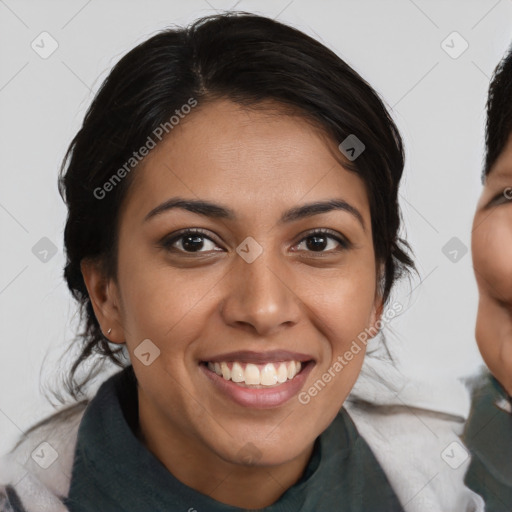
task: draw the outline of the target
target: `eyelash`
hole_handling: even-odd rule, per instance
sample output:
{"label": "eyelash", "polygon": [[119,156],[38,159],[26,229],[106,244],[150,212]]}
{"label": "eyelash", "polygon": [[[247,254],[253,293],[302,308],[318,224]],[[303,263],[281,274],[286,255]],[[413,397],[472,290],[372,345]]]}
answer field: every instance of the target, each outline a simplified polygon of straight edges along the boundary
{"label": "eyelash", "polygon": [[[217,243],[208,234],[208,233],[200,228],[189,228],[169,237],[165,237],[158,245],[162,248],[171,251],[189,255],[205,253],[209,251],[186,251],[179,249],[173,248],[174,243],[187,236],[192,235],[198,235],[211,241]],[[316,236],[323,236],[336,241],[342,247],[338,249],[326,251],[306,251],[308,252],[319,255],[335,253],[350,249],[352,246],[351,242],[336,232],[329,229],[316,229],[305,233],[297,245],[302,243],[309,238]]]}

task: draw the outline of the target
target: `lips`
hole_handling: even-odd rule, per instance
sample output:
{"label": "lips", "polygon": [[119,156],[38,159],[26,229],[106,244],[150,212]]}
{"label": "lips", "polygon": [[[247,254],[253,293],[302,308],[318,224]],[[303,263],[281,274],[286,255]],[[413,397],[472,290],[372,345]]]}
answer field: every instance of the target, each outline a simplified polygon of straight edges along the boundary
{"label": "lips", "polygon": [[283,350],[275,350],[264,352],[248,351],[237,351],[215,356],[208,357],[203,360],[206,362],[229,362],[238,361],[248,363],[260,364],[270,362],[289,361],[293,360],[301,362],[306,362],[315,359],[311,355]]}
{"label": "lips", "polygon": [[268,352],[240,351],[214,356],[202,361],[200,366],[205,374],[218,390],[239,404],[248,407],[264,408],[282,405],[300,391],[309,373],[314,365],[314,358],[310,355],[287,351],[277,350]]}

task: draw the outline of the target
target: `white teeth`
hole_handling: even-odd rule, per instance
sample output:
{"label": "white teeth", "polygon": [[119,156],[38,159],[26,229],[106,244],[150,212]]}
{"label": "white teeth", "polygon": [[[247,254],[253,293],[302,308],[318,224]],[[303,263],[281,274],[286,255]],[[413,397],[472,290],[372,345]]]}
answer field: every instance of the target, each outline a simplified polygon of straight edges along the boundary
{"label": "white teeth", "polygon": [[231,372],[227,364],[228,363],[222,362],[221,365],[221,369],[222,375],[224,379],[229,380],[231,379]]}
{"label": "white teeth", "polygon": [[242,367],[239,363],[235,362],[232,367],[231,374],[231,380],[238,383],[240,382],[244,382],[244,371]]}
{"label": "white teeth", "polygon": [[252,364],[247,364],[246,368],[245,369],[245,383],[249,385],[258,385],[261,383],[260,378],[260,373],[259,369],[256,365]]}
{"label": "white teeth", "polygon": [[287,378],[288,378],[287,373],[287,368],[286,364],[282,363],[279,366],[277,373],[277,381],[280,383],[286,382]]}
{"label": "white teeth", "polygon": [[268,363],[264,365],[258,365],[250,363],[246,364],[238,362],[229,363],[225,362],[208,363],[208,368],[226,380],[230,380],[236,383],[245,383],[246,385],[255,386],[259,385],[266,386],[272,386],[283,383],[294,378],[300,371],[303,365],[298,361],[287,361],[278,363]]}
{"label": "white teeth", "polygon": [[276,370],[274,365],[270,363],[269,363],[262,369],[261,374],[261,384],[264,385],[273,385],[277,383],[277,381],[278,383]]}

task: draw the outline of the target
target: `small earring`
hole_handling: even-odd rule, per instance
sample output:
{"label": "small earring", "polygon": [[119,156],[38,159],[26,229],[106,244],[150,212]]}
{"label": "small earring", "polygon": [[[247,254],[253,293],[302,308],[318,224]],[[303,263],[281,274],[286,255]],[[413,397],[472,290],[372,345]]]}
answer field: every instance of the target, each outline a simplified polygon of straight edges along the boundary
{"label": "small earring", "polygon": [[112,330],[112,328],[109,328],[107,332],[107,333],[109,336]]}

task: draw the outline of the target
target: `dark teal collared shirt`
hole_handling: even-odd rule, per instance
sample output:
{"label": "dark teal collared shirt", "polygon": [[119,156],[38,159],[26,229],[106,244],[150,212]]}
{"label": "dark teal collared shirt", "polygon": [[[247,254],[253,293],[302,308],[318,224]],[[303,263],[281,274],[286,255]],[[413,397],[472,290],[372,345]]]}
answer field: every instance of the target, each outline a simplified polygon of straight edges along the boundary
{"label": "dark teal collared shirt", "polygon": [[[136,437],[138,418],[137,388],[133,367],[129,366],[103,383],[86,410],[79,427],[69,495],[64,502],[71,512],[203,512],[240,512],[244,509],[221,503],[181,483],[165,467]],[[384,473],[367,444],[359,434],[346,411],[342,409],[328,428],[317,438],[312,456],[301,479],[270,506],[260,510],[267,512],[309,512],[330,511],[365,512],[404,512]]]}
{"label": "dark teal collared shirt", "polygon": [[472,454],[472,460],[465,479],[466,485],[483,497],[486,504],[486,512],[512,512],[512,415],[510,411],[510,399],[496,379],[490,375],[476,388],[473,397],[473,402],[464,437],[465,442]]}

